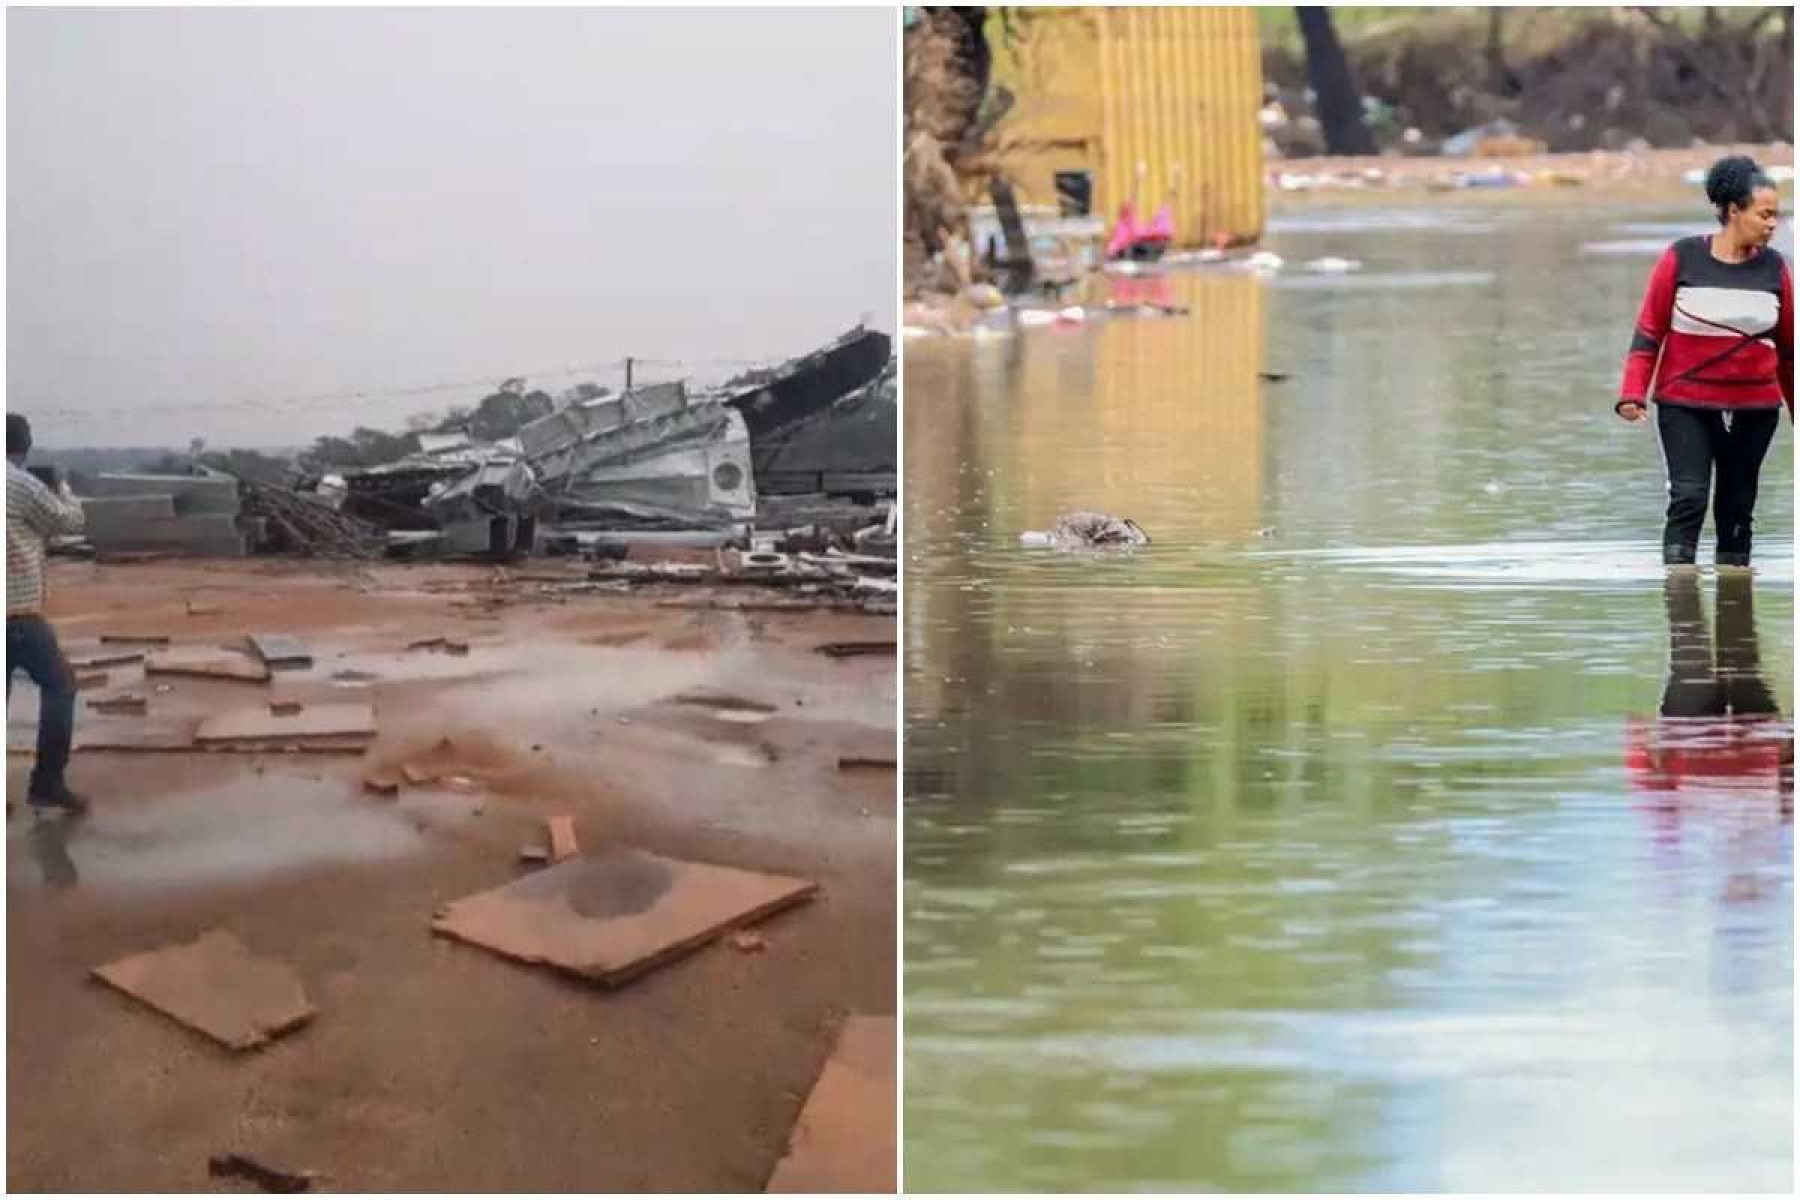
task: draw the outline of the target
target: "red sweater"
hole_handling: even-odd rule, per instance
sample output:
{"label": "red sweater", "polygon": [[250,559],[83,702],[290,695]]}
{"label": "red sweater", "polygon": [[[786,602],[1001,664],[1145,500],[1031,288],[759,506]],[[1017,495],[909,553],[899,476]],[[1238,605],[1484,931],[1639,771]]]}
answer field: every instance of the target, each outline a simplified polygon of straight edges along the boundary
{"label": "red sweater", "polygon": [[1626,360],[1620,400],[1644,401],[1647,395],[1656,402],[1714,409],[1767,408],[1785,403],[1792,414],[1794,387],[1792,278],[1779,252],[1766,247],[1742,263],[1725,263],[1712,256],[1709,235],[1679,239],[1664,252],[1651,274]]}

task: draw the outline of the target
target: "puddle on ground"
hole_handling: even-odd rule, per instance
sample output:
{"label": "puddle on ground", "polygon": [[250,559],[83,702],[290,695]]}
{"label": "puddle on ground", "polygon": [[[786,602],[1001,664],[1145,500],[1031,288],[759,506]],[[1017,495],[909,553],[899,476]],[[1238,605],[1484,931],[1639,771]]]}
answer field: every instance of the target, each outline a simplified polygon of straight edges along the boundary
{"label": "puddle on ground", "polygon": [[83,818],[40,818],[20,807],[8,823],[8,887],[16,889],[40,886],[154,890],[234,884],[336,864],[390,860],[416,852],[426,843],[418,824],[427,822],[401,804],[373,802],[351,791],[352,785],[337,779],[316,780],[273,773],[251,775],[193,794],[141,802],[92,796],[93,810]]}

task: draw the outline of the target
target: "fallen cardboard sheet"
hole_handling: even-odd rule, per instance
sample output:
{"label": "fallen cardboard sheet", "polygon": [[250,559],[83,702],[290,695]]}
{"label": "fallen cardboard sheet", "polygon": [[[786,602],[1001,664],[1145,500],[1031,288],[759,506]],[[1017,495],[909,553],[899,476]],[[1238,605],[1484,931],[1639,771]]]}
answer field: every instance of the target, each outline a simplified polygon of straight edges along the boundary
{"label": "fallen cardboard sheet", "polygon": [[75,672],[84,672],[108,667],[128,665],[142,662],[146,656],[146,651],[103,651],[96,653],[71,657],[68,663]]}
{"label": "fallen cardboard sheet", "polygon": [[178,675],[261,683],[269,681],[270,673],[266,665],[242,653],[217,648],[187,647],[150,654],[145,661],[146,675]]}
{"label": "fallen cardboard sheet", "polygon": [[[369,746],[368,738],[323,738],[315,740],[263,739],[202,745],[196,743],[192,724],[180,727],[78,729],[73,747],[76,754],[111,753],[246,753],[252,754],[293,753],[339,755],[363,755]],[[33,757],[35,752],[31,731],[8,731],[8,756]]]}
{"label": "fallen cardboard sheet", "polygon": [[645,852],[627,849],[574,858],[447,906],[433,923],[434,931],[527,963],[543,963],[607,986],[617,986],[696,949],[730,929],[740,927],[810,898],[818,889],[811,881],[662,858]]}
{"label": "fallen cardboard sheet", "polygon": [[91,710],[102,713],[122,713],[143,714],[147,712],[147,699],[142,695],[126,693],[88,699],[87,704]]}
{"label": "fallen cardboard sheet", "polygon": [[846,1021],[835,1049],[808,1098],[791,1135],[789,1149],[772,1174],[766,1190],[772,1193],[894,1193],[896,1186],[896,1023],[894,1017],[850,1016]]}
{"label": "fallen cardboard sheet", "polygon": [[[72,749],[77,754],[102,751],[123,750],[138,752],[194,751],[192,724],[164,719],[120,723],[108,721],[78,722]],[[8,754],[31,755],[35,753],[35,735],[30,728],[21,727],[8,729]]]}
{"label": "fallen cardboard sheet", "polygon": [[106,983],[233,1050],[254,1049],[307,1023],[317,1012],[307,998],[300,979],[285,963],[253,955],[232,933],[213,929],[192,942],[134,955],[96,968],[93,973]]}
{"label": "fallen cardboard sheet", "polygon": [[290,635],[280,634],[256,634],[249,638],[252,649],[267,667],[273,670],[306,669],[313,665],[313,658],[306,645]]}
{"label": "fallen cardboard sheet", "polygon": [[247,707],[215,714],[202,720],[195,734],[195,740],[200,743],[263,741],[294,742],[327,739],[374,738],[376,729],[372,705],[365,702],[311,705],[293,713],[275,713],[269,706]]}
{"label": "fallen cardboard sheet", "polygon": [[825,643],[814,647],[818,652],[837,658],[880,655],[894,655],[897,649],[895,641],[850,641]]}

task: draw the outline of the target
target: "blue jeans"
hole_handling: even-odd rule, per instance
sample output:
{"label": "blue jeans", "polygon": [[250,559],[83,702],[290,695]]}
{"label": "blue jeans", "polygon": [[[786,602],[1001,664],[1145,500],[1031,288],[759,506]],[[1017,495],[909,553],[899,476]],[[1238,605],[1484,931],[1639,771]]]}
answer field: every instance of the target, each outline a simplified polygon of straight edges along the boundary
{"label": "blue jeans", "polygon": [[29,786],[30,796],[54,796],[65,788],[64,775],[72,747],[76,689],[75,679],[50,624],[41,616],[8,616],[6,653],[7,693],[9,701],[14,672],[22,669],[41,692],[36,758]]}

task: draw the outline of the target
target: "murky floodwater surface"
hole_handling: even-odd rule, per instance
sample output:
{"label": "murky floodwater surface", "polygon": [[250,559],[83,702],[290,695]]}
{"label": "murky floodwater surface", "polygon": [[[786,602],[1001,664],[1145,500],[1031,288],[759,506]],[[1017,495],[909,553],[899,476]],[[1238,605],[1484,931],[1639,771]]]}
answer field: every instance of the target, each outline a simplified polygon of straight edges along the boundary
{"label": "murky floodwater surface", "polygon": [[[1185,304],[1190,314],[907,345],[906,1173],[909,1190],[1788,1189],[1792,1151],[1792,807],[1792,505],[1792,426],[1784,422],[1763,477],[1754,578],[1664,577],[1657,552],[1663,481],[1653,434],[1611,416],[1621,357],[1658,240],[1696,226],[1660,212],[1565,220],[1533,214],[1321,212],[1275,224],[1267,245],[1291,265],[1277,278],[1200,272],[1112,281],[1093,302]],[[1092,558],[1020,548],[1017,536],[1079,506],[1134,517],[1155,539],[1147,550]],[[1297,265],[1327,255],[1361,260],[1361,272],[1300,274]]]}

